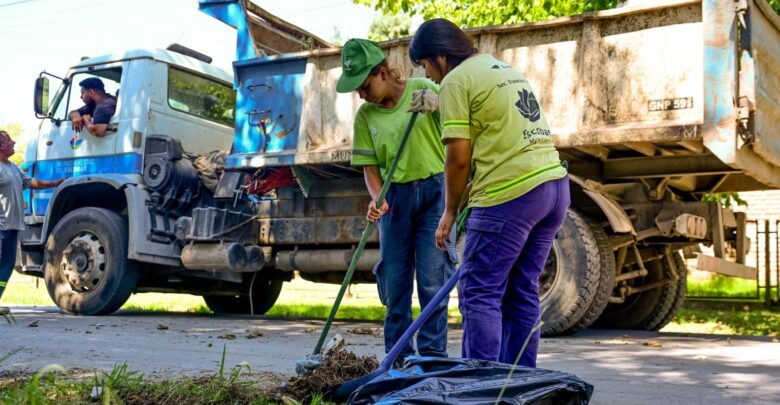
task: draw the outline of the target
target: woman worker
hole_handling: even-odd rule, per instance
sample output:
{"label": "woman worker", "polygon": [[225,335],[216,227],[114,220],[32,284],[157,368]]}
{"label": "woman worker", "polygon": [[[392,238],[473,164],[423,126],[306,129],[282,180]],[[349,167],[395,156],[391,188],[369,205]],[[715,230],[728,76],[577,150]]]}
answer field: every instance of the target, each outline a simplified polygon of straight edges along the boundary
{"label": "woman worker", "polygon": [[[418,295],[421,307],[425,307],[454,271],[447,252],[437,249],[434,237],[444,205],[444,148],[440,141],[441,131],[437,114],[420,114],[413,127],[392,179],[386,178],[386,173],[397,154],[399,145],[412,114],[409,111],[413,97],[419,102],[419,96],[438,91],[438,87],[429,80],[421,78],[402,79],[400,71],[388,65],[383,51],[371,40],[353,39],[344,44],[342,55],[342,74],[337,84],[337,91],[343,93],[355,91],[365,102],[355,115],[352,165],[363,167],[365,182],[372,199],[368,207],[367,220],[379,222],[381,261],[375,269],[380,297],[387,310],[384,333],[386,353],[390,350],[412,322],[412,299],[413,281],[416,275]],[[430,319],[422,325],[417,338],[417,350],[420,356],[447,356],[447,300],[444,300]],[[385,181],[392,182],[382,206],[377,210],[376,200]],[[396,366],[402,364],[404,358],[415,353],[411,340],[396,360]]]}
{"label": "woman worker", "polygon": [[[556,234],[563,222],[570,200],[567,173],[552,142],[548,124],[530,84],[520,72],[488,54],[478,54],[469,36],[445,18],[424,22],[416,32],[408,51],[412,62],[423,67],[427,77],[440,84],[439,103],[442,125],[442,139],[446,146],[445,178],[446,182],[445,208],[436,232],[436,244],[443,248],[448,242],[460,202],[469,181],[468,205],[470,214],[465,222],[466,238],[459,278],[459,305],[463,320],[462,356],[535,367],[540,333],[534,327],[540,320],[539,286],[538,281]],[[528,346],[518,359],[527,338]]]}

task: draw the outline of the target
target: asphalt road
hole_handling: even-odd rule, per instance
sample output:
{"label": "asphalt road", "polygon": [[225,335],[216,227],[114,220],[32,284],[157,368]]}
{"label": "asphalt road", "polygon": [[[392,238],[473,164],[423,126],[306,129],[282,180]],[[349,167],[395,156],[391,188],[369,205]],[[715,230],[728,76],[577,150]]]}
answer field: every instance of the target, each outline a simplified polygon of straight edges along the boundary
{"label": "asphalt road", "polygon": [[[62,314],[55,308],[14,307],[18,325],[10,326],[0,321],[0,358],[9,353],[14,353],[0,364],[0,371],[33,371],[52,363],[71,368],[111,370],[116,364],[127,362],[130,368],[151,376],[196,375],[217,372],[223,348],[227,346],[227,365],[232,366],[246,360],[254,372],[285,376],[294,373],[294,363],[313,349],[322,321],[287,320],[121,311],[111,316],[95,317],[79,317]],[[539,359],[539,367],[564,371],[577,375],[595,386],[592,404],[780,404],[780,344],[764,338],[669,334],[622,331],[589,330],[572,337],[543,339]],[[373,354],[381,357],[383,353],[382,325],[375,323],[336,322],[333,332],[344,334],[350,350],[362,355]],[[459,355],[460,330],[452,329],[450,335],[450,355]]]}

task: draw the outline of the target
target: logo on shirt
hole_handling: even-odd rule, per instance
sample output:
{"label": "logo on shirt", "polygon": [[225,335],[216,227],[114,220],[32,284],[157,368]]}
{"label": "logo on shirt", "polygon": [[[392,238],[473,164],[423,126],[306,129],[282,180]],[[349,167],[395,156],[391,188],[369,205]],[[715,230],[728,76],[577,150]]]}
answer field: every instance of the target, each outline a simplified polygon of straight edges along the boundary
{"label": "logo on shirt", "polygon": [[373,127],[369,129],[370,135],[375,138],[378,132],[377,128]]}
{"label": "logo on shirt", "polygon": [[538,102],[532,92],[525,89],[518,91],[519,99],[515,104],[521,115],[532,122],[535,122],[539,120],[541,116],[541,111]]}
{"label": "logo on shirt", "polygon": [[70,141],[71,149],[75,150],[79,149],[83,142],[83,139],[80,139],[78,134],[77,134],[72,137]]}

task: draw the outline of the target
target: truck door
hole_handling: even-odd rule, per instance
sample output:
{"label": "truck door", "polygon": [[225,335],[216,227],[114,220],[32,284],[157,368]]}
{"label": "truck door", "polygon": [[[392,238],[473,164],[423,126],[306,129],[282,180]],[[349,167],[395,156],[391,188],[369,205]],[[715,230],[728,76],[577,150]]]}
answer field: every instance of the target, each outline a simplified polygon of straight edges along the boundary
{"label": "truck door", "polygon": [[[123,160],[116,155],[118,118],[122,107],[120,100],[117,105],[117,110],[110,122],[108,132],[102,137],[93,136],[85,129],[77,133],[72,128],[72,123],[68,117],[68,113],[83,106],[79,82],[91,77],[98,77],[104,84],[106,93],[117,97],[121,91],[122,65],[115,65],[74,72],[70,75],[66,84],[62,86],[53,103],[51,120],[44,120],[39,133],[34,177],[44,180],[55,180],[60,178],[99,173],[123,172]],[[53,189],[37,190],[32,198],[34,215],[45,215]]]}

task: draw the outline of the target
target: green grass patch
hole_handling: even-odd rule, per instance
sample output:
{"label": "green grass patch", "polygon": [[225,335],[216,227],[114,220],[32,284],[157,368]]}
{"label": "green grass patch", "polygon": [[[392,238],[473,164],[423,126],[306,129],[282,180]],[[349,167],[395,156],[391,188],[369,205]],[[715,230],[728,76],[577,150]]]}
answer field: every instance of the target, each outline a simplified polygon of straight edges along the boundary
{"label": "green grass patch", "polygon": [[[280,303],[273,306],[265,315],[269,317],[288,318],[306,318],[325,319],[329,316],[332,304],[294,304]],[[386,313],[386,307],[379,305],[341,305],[336,315],[336,319],[345,320],[376,321],[384,321]],[[449,321],[452,323],[459,323],[462,318],[457,308],[450,308],[448,312]],[[421,310],[418,306],[413,306],[412,310],[414,318],[418,316]]]}
{"label": "green grass patch", "polygon": [[12,275],[0,301],[0,305],[7,304],[37,306],[49,306],[54,305],[52,300],[48,294],[43,279],[38,279],[37,285],[35,278],[18,274],[14,272]]}
{"label": "green grass patch", "polygon": [[[760,309],[754,309],[743,311],[724,311],[701,309],[682,309],[671,323],[664,328],[664,332],[748,335],[759,336],[776,336],[780,331],[780,312]],[[286,283],[282,295],[277,303],[266,315],[274,318],[293,318],[326,319],[331,310],[332,300],[327,294],[315,296],[308,295],[305,291],[296,290],[295,283]],[[184,294],[144,293],[133,295],[122,308],[126,310],[196,313],[211,313],[201,297]],[[35,278],[14,274],[8,288],[0,301],[0,305],[4,304],[54,306],[41,279],[36,287]],[[689,291],[691,296],[704,294],[713,295],[720,293],[724,296],[737,297],[752,297],[755,291],[755,285],[753,281],[722,276],[718,275],[706,282],[688,282]],[[351,299],[346,297],[335,317],[341,320],[370,321],[384,321],[386,310],[377,299]],[[450,323],[460,323],[461,317],[457,308],[453,306],[449,309],[448,314]],[[413,311],[414,317],[419,314],[420,308],[414,305]]]}
{"label": "green grass patch", "polygon": [[[0,405],[54,405],[76,403],[91,403],[135,405],[156,403],[177,405],[222,404],[250,404],[254,405],[279,404],[296,404],[296,401],[289,399],[278,400],[279,395],[268,391],[274,387],[256,383],[263,378],[252,374],[249,365],[243,362],[230,369],[225,369],[225,357],[226,349],[223,349],[222,361],[219,370],[213,375],[195,378],[179,378],[167,380],[148,380],[140,373],[129,370],[127,364],[119,365],[107,373],[101,371],[87,372],[75,370],[67,371],[60,366],[51,365],[32,375],[20,375],[6,372],[0,374]],[[321,396],[316,396],[306,405],[326,405]],[[0,358],[0,363],[9,357]]]}
{"label": "green grass patch", "polygon": [[689,333],[724,334],[779,337],[780,331],[780,310],[770,310],[756,309],[728,311],[693,309],[681,309],[673,321],[661,330],[664,332]]}
{"label": "green grass patch", "polygon": [[693,297],[721,297],[744,298],[754,298],[758,294],[755,280],[749,280],[716,274],[706,281],[692,280],[689,278],[687,282],[688,296]]}

